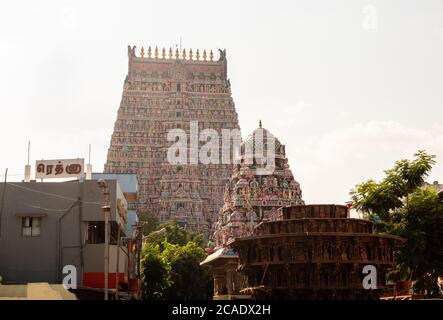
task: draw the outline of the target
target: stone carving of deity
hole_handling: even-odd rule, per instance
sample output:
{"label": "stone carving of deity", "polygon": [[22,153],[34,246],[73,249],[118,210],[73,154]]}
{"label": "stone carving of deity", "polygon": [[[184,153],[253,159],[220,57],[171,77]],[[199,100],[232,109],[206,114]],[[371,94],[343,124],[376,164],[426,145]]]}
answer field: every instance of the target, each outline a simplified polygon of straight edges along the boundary
{"label": "stone carving of deity", "polygon": [[247,213],[247,218],[248,222],[252,223],[258,220],[257,214],[255,213],[256,212],[252,210]]}
{"label": "stone carving of deity", "polygon": [[360,251],[359,254],[360,252],[360,257],[363,261],[367,261],[368,257],[367,256],[366,246],[365,248],[364,244],[360,244],[359,251]]}

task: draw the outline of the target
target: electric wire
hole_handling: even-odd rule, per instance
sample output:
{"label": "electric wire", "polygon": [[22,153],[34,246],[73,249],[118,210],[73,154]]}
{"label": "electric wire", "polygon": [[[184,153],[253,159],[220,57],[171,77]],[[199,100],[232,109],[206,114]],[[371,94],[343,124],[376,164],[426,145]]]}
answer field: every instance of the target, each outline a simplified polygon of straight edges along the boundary
{"label": "electric wire", "polygon": [[60,195],[58,194],[46,192],[29,188],[22,186],[9,182],[7,182],[7,185],[10,185],[14,187],[32,192],[42,194],[48,196],[62,199],[66,200],[77,201],[87,204],[101,205],[103,204],[99,202],[85,201],[74,198],[69,197]]}

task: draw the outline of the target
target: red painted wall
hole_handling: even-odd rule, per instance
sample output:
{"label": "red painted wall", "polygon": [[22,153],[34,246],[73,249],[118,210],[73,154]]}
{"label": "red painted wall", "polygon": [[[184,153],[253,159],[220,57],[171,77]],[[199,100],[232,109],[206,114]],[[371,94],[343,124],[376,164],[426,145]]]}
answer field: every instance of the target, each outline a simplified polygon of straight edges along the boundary
{"label": "red painted wall", "polygon": [[[102,272],[85,272],[83,275],[83,287],[100,288],[104,288],[104,273]],[[109,273],[108,283],[108,287],[114,289],[116,288],[116,273]],[[119,272],[118,277],[119,282],[123,282],[127,283],[127,278],[124,273],[120,273]]]}

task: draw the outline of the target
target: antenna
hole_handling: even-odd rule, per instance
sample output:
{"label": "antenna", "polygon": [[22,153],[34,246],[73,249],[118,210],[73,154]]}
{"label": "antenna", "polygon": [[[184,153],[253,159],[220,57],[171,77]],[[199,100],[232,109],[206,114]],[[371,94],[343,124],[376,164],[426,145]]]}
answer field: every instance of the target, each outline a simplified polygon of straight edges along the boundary
{"label": "antenna", "polygon": [[30,156],[30,141],[28,141],[27,159],[27,164],[25,166],[24,182],[30,182],[31,176]]}
{"label": "antenna", "polygon": [[91,144],[89,144],[88,160],[88,164],[86,164],[86,180],[91,180],[92,178],[92,173],[91,156]]}
{"label": "antenna", "polygon": [[27,165],[29,165],[30,161],[30,141],[28,141],[28,148],[27,161]]}

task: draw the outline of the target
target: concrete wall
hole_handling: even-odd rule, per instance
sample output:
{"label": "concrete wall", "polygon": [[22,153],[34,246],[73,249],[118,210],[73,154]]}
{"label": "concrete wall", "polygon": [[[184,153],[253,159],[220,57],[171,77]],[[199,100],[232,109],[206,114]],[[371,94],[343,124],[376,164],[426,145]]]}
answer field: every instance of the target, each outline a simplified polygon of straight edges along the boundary
{"label": "concrete wall", "polygon": [[[0,274],[6,283],[42,282],[59,283],[62,278],[61,272],[64,265],[74,265],[77,269],[79,282],[84,269],[81,262],[83,258],[85,268],[90,264],[103,262],[103,251],[99,254],[90,254],[86,249],[82,252],[80,247],[85,244],[87,221],[103,221],[101,206],[102,193],[98,186],[96,180],[80,182],[8,183],[6,187],[4,204],[0,204],[3,208],[0,230]],[[41,215],[40,237],[22,237],[22,220],[20,215]],[[116,221],[118,215],[116,211],[116,202],[117,186],[116,181],[107,181],[110,188],[111,212],[111,221]],[[75,203],[77,198],[82,198],[82,205],[77,204],[68,211],[71,206]],[[60,243],[57,237],[59,220],[60,222]],[[5,185],[0,183],[0,196],[2,195]],[[122,226],[122,237],[126,227]]]}
{"label": "concrete wall", "polygon": [[[85,259],[85,272],[104,272],[104,254],[105,244],[87,244],[84,251]],[[115,273],[117,268],[117,245],[110,245],[109,260],[109,273]],[[127,256],[124,250],[120,247],[119,260],[119,273],[127,273]]]}

